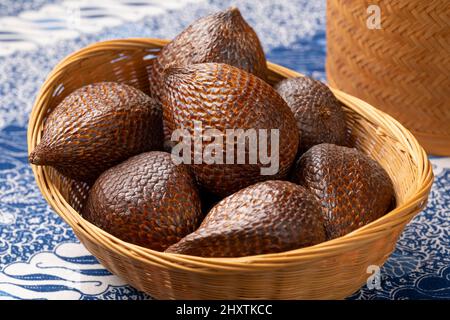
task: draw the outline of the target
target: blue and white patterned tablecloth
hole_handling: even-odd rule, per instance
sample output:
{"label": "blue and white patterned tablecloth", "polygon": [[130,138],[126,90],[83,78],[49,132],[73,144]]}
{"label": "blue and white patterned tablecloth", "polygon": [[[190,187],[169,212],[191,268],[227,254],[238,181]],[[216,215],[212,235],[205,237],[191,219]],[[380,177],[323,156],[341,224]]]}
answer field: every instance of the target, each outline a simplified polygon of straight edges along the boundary
{"label": "blue and white patterned tablecloth", "polygon": [[[60,298],[75,299],[145,299],[149,297],[125,284],[122,280],[106,271],[86,250],[78,241],[71,230],[44,201],[35,183],[31,169],[27,162],[26,128],[29,113],[38,89],[53,66],[67,54],[88,44],[100,40],[129,37],[153,37],[172,38],[194,19],[232,4],[237,5],[260,36],[269,60],[324,80],[325,40],[325,1],[296,0],[292,1],[247,0],[239,1],[201,0],[132,0],[80,1],[78,5],[66,0],[2,0],[0,7],[0,299]],[[436,178],[427,208],[408,225],[399,242],[395,251],[381,270],[382,280],[381,289],[360,288],[350,299],[406,299],[417,298],[450,299],[450,158],[431,158]],[[74,19],[73,12],[80,12]]]}

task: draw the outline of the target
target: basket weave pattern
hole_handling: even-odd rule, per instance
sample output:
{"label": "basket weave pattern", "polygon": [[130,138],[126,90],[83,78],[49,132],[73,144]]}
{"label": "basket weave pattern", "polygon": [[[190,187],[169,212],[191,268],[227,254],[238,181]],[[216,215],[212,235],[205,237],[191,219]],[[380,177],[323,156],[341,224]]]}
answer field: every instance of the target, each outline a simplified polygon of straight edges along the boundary
{"label": "basket weave pattern", "polygon": [[[415,134],[428,152],[450,156],[450,2],[446,0],[418,0],[362,1],[328,0],[327,5],[327,75],[330,85],[360,98],[391,114]],[[369,29],[366,24],[369,15],[366,11],[369,5],[379,5],[381,17],[381,29]]]}
{"label": "basket weave pattern", "polygon": [[[145,291],[155,298],[166,299],[257,299],[324,299],[343,298],[351,294],[366,282],[368,265],[382,265],[394,248],[397,240],[407,222],[424,208],[432,184],[433,174],[425,153],[413,136],[395,120],[364,102],[340,91],[332,89],[336,96],[344,105],[352,138],[357,147],[377,160],[387,171],[394,183],[398,207],[381,218],[343,237],[311,247],[280,253],[238,258],[206,258],[162,253],[124,242],[91,224],[79,215],[88,191],[87,185],[63,177],[50,167],[32,166],[38,185],[43,195],[56,212],[71,226],[79,239],[87,248],[108,269],[121,277],[138,289]],[[154,56],[167,41],[155,39],[128,39],[96,43],[69,56],[56,66],[43,85],[35,102],[29,123],[28,134],[29,151],[33,150],[41,138],[43,125],[48,114],[64,97],[83,85],[101,81],[117,81],[132,85],[148,93],[148,69]],[[269,62],[269,82],[274,83],[286,77],[301,76],[297,73]]]}

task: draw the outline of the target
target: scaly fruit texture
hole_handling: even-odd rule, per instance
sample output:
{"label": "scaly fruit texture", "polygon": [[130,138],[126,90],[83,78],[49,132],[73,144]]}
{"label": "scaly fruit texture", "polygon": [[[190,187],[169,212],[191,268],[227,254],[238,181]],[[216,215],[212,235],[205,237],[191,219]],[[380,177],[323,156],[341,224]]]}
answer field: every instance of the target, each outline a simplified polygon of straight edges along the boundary
{"label": "scaly fruit texture", "polygon": [[344,235],[383,216],[394,203],[395,195],[392,182],[386,171],[375,161],[356,149],[330,144],[320,144],[309,149],[299,160],[294,170],[293,181],[305,187],[314,193],[318,201],[322,204],[328,238],[333,239]]}
{"label": "scaly fruit texture", "polygon": [[151,150],[162,149],[163,134],[162,127],[162,112],[154,100],[139,90],[124,84],[109,82],[104,82],[85,86],[68,95],[51,113],[45,123],[42,139],[29,156],[29,160],[32,164],[53,166],[61,173],[66,176],[77,180],[93,182],[105,170],[136,154]]}
{"label": "scaly fruit texture", "polygon": [[[185,67],[172,67],[167,69],[164,76],[165,92],[163,103],[163,116],[169,130],[181,129],[188,130],[193,147],[196,143],[195,136],[199,134],[195,129],[196,122],[201,124],[203,130],[214,129],[221,134],[221,140],[213,141],[223,149],[223,162],[225,162],[227,149],[232,148],[233,154],[245,154],[245,163],[238,164],[236,156],[234,163],[219,164],[215,163],[195,163],[195,153],[191,151],[191,163],[198,182],[204,189],[221,196],[226,196],[254,183],[270,179],[282,179],[286,177],[291,166],[295,159],[299,142],[298,129],[293,114],[285,102],[275,91],[271,86],[259,78],[240,69],[225,64],[208,63],[192,65]],[[233,145],[225,142],[231,135],[227,133],[227,129],[253,130],[258,134],[263,131],[267,133],[266,139],[262,136],[258,136],[258,145],[252,148],[249,142],[243,151],[236,138]],[[260,152],[266,151],[261,143],[267,142],[268,155],[278,158],[279,167],[277,173],[266,175],[261,175],[261,167],[271,167],[261,162]],[[270,150],[276,143],[276,138],[272,141],[271,132],[278,132],[279,138],[279,145],[272,154]],[[258,162],[254,164],[250,163],[250,155],[252,151],[258,151]],[[210,143],[203,139],[201,146],[203,154]]]}
{"label": "scaly fruit texture", "polygon": [[301,147],[299,151],[303,152],[315,145],[323,143],[328,143],[340,145],[347,145],[347,130],[345,114],[340,103],[328,87],[321,82],[305,76],[306,77],[291,78],[283,80],[274,87],[291,109],[295,116],[302,140]]}
{"label": "scaly fruit texture", "polygon": [[150,71],[150,85],[152,94],[158,101],[163,93],[162,78],[163,69],[169,66],[186,66],[192,64],[212,62],[221,63],[225,63],[247,71],[265,80],[267,71],[265,55],[257,35],[254,31],[243,18],[239,10],[233,7],[226,10],[209,15],[194,22],[168,44],[163,48],[155,60]]}
{"label": "scaly fruit texture", "polygon": [[261,254],[281,252],[318,244],[326,239],[320,205],[312,194],[303,187],[287,181],[265,181],[248,187],[226,198],[217,204],[208,214],[198,229],[167,249],[166,252],[208,257],[237,257]]}
{"label": "scaly fruit texture", "polygon": [[171,155],[165,152],[154,151],[135,156],[103,173],[94,184],[91,190],[85,207],[82,216],[92,223],[122,240],[152,249],[162,251],[196,229],[200,223],[202,215],[199,195],[191,173],[188,167],[184,165],[177,165],[172,162]]}

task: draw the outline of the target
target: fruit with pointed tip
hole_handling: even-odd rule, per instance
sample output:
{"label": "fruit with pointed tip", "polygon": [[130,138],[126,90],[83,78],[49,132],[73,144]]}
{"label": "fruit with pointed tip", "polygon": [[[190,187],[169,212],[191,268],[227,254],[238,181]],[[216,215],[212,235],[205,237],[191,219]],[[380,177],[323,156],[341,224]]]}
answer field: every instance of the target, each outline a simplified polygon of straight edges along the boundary
{"label": "fruit with pointed tip", "polygon": [[328,238],[330,239],[342,236],[383,216],[391,207],[395,199],[393,184],[387,172],[374,160],[356,149],[330,144],[320,144],[309,149],[298,161],[294,170],[293,181],[311,190],[323,207],[323,211]]}
{"label": "fruit with pointed tip", "polygon": [[[182,67],[172,67],[167,69],[164,76],[165,92],[163,103],[163,116],[169,130],[181,129],[187,131],[192,147],[197,143],[196,137],[202,137],[200,144],[203,160],[199,163],[195,163],[195,152],[191,152],[190,160],[198,182],[205,189],[222,196],[228,195],[257,182],[272,179],[285,179],[295,158],[299,142],[298,129],[293,114],[285,102],[270,85],[252,74],[226,64],[206,63]],[[208,163],[204,154],[221,155]],[[206,133],[210,128],[218,134],[210,140]],[[208,153],[212,144],[216,145],[215,152]],[[262,162],[262,153],[271,156]],[[265,173],[260,170],[264,167],[269,168]],[[228,154],[235,155],[229,162]],[[236,138],[241,131],[241,139]],[[256,159],[251,160],[252,153]],[[239,164],[239,156],[243,161]],[[250,144],[253,138],[254,143]]]}
{"label": "fruit with pointed tip", "polygon": [[315,145],[323,143],[330,143],[344,146],[348,144],[347,137],[346,117],[341,105],[329,88],[324,84],[309,77],[306,76],[302,77],[285,79],[278,83],[275,88],[291,109],[295,116],[302,140],[299,151],[303,152]]}
{"label": "fruit with pointed tip", "polygon": [[320,205],[312,194],[303,187],[287,181],[266,181],[245,188],[219,202],[208,214],[198,229],[167,249],[166,252],[206,257],[236,257],[281,252],[317,244],[325,240],[325,232]]}
{"label": "fruit with pointed tip", "polygon": [[[267,71],[265,55],[257,35],[244,19],[236,6],[201,18],[191,24],[168,44],[164,46],[152,64],[149,71],[151,94],[159,102],[163,93],[162,73],[167,66],[185,66],[193,64],[212,62],[228,64],[249,72],[265,80]],[[166,140],[170,139],[169,132],[165,131]]]}
{"label": "fruit with pointed tip", "polygon": [[131,156],[147,151],[161,149],[163,140],[162,123],[162,112],[154,100],[139,90],[124,84],[109,82],[103,82],[85,86],[76,90],[67,96],[49,115],[45,123],[41,141],[30,154],[29,160],[32,164],[53,166],[61,173],[66,176],[77,180],[92,182],[105,170],[125,160]]}

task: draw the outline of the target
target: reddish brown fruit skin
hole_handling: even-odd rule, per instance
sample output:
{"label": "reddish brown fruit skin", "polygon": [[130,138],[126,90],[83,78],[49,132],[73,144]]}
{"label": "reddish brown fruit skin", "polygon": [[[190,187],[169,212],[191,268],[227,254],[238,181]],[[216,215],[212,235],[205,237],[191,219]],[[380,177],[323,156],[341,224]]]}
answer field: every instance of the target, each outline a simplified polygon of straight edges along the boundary
{"label": "reddish brown fruit skin", "polygon": [[[198,182],[204,189],[221,196],[226,196],[254,183],[270,179],[282,179],[286,177],[296,155],[299,141],[298,129],[293,115],[286,103],[275,91],[272,87],[262,80],[255,76],[237,68],[225,64],[207,63],[193,65],[181,68],[169,68],[165,74],[165,93],[163,103],[163,117],[171,133],[174,129],[184,128],[194,135],[194,121],[201,121],[204,129],[215,129],[225,134],[227,129],[257,129],[269,129],[269,143],[270,141],[270,129],[279,129],[279,172],[274,175],[261,175],[260,170],[262,164],[249,164],[249,160],[244,164],[192,164]],[[223,136],[224,146],[222,150],[226,150],[226,137]],[[246,160],[250,151],[246,150]],[[235,155],[238,149],[234,144]],[[194,163],[194,157],[192,152],[192,163]],[[203,150],[208,143],[204,142]]]}
{"label": "reddish brown fruit skin", "polygon": [[122,240],[156,250],[162,251],[196,229],[200,223],[202,214],[200,200],[197,189],[192,176],[187,166],[174,164],[171,159],[171,155],[164,152],[154,151],[135,156],[103,173],[97,180],[91,190],[82,216],[92,223]]}
{"label": "reddish brown fruit skin", "polygon": [[[164,69],[169,66],[186,66],[192,64],[212,62],[228,64],[244,70],[253,74],[264,80],[266,79],[267,68],[265,55],[257,35],[251,27],[245,21],[237,8],[230,8],[230,9],[206,16],[194,22],[162,49],[150,68],[150,91],[156,100],[160,102],[163,91],[162,73]],[[166,132],[166,139],[170,140],[170,135]]]}
{"label": "reddish brown fruit skin", "polygon": [[167,249],[166,252],[207,257],[236,257],[281,252],[317,244],[325,240],[325,233],[320,205],[311,193],[301,186],[285,181],[266,181],[248,187],[226,198],[217,204],[208,214],[198,229]]}
{"label": "reddish brown fruit skin", "polygon": [[54,167],[65,176],[78,180],[92,182],[105,170],[134,155],[147,151],[161,149],[163,137],[162,128],[162,112],[155,102],[141,91],[127,85],[109,82],[105,82],[85,86],[75,91],[68,96],[53,110],[45,124],[42,139],[30,155],[29,159],[32,164],[39,165],[49,165]]}
{"label": "reddish brown fruit skin", "polygon": [[299,151],[303,152],[315,145],[323,143],[329,143],[347,146],[347,131],[345,114],[340,103],[328,87],[321,82],[305,76],[305,77],[292,78],[283,80],[274,87],[284,100],[285,100],[295,116],[302,140]]}
{"label": "reddish brown fruit skin", "polygon": [[309,149],[299,160],[294,171],[293,181],[305,187],[313,192],[318,200],[322,205],[328,239],[340,237],[381,217],[389,210],[395,199],[395,195],[392,182],[388,174],[378,163],[356,149],[328,144],[320,144]]}

